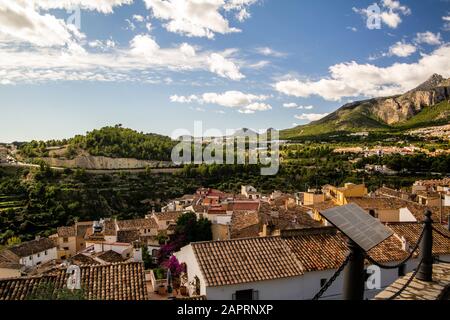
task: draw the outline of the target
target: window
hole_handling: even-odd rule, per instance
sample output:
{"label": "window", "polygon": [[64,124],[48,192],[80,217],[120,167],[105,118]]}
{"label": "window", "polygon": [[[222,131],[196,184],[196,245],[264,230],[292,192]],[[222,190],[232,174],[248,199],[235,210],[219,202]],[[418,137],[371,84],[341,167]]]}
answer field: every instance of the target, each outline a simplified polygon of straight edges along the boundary
{"label": "window", "polygon": [[63,237],[63,242],[68,242],[68,237]]}
{"label": "window", "polygon": [[32,260],[32,256],[29,256],[29,260]]}
{"label": "window", "polygon": [[37,255],[38,259],[40,257],[40,253],[38,253]]}
{"label": "window", "polygon": [[247,289],[249,290],[240,290],[236,291],[232,298],[234,299],[232,300],[258,300],[259,298],[259,291],[251,289]]}
{"label": "window", "polygon": [[69,247],[63,247],[63,251],[64,250],[68,251],[69,249]]}
{"label": "window", "polygon": [[326,278],[321,278],[320,281],[320,287],[322,288],[326,283],[328,279]]}
{"label": "window", "polygon": [[46,249],[44,253],[46,256],[48,253]]}
{"label": "window", "polygon": [[406,266],[407,265],[403,264],[399,266],[398,269],[398,275],[399,277],[404,276],[405,276],[406,272]]}

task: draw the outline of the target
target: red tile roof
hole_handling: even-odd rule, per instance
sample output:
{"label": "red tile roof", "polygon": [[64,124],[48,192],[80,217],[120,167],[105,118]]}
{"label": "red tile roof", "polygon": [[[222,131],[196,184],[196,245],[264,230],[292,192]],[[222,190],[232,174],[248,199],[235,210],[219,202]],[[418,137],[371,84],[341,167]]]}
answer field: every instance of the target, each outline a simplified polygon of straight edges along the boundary
{"label": "red tile roof", "polygon": [[[121,263],[105,265],[99,265],[81,266],[81,285],[87,300],[148,300],[148,295],[146,287],[144,268],[142,263],[131,262],[133,263]],[[61,289],[66,287],[67,280],[69,276],[63,268],[55,272],[55,274],[35,277],[26,277],[0,280],[0,300],[25,300],[44,284],[49,283],[53,284],[56,289]]]}

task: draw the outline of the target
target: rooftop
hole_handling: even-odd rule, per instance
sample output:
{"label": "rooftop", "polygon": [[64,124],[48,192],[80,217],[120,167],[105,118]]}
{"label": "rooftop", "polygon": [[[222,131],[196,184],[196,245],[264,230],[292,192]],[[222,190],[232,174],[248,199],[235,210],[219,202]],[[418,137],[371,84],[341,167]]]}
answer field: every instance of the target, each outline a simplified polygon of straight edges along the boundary
{"label": "rooftop", "polygon": [[[450,264],[433,264],[433,282],[427,282],[414,278],[404,291],[397,297],[393,300],[447,300],[450,298],[449,294],[450,284]],[[405,285],[405,284],[411,276],[411,272],[403,277],[399,278],[391,285],[376,296],[374,300],[384,300],[389,298]]]}
{"label": "rooftop", "polygon": [[[81,266],[81,285],[86,295],[86,299],[91,300],[148,300],[143,263],[131,262],[133,263],[121,263],[105,265],[99,265]],[[65,288],[69,274],[63,269],[55,272],[55,274],[35,277],[25,277],[0,280],[0,300],[25,300],[43,284],[48,283],[52,283],[56,289],[60,289]]]}
{"label": "rooftop", "polygon": [[130,230],[149,229],[157,229],[158,227],[156,221],[152,218],[147,219],[143,218],[145,219],[138,219],[122,220],[118,220],[117,222],[118,230]]}
{"label": "rooftop", "polygon": [[54,241],[48,238],[41,238],[39,239],[38,239],[22,243],[6,249],[13,253],[19,257],[25,257],[56,247],[56,245]]}
{"label": "rooftop", "polygon": [[[221,241],[200,242],[191,244],[203,275],[208,286],[218,286],[282,278],[302,275],[305,272],[333,269],[338,268],[343,262],[348,252],[345,235],[337,231],[330,232],[330,228],[313,228],[309,229],[297,230],[295,235],[237,239]],[[409,253],[402,249],[401,236],[419,237],[421,224],[406,223],[393,225],[393,231],[397,234],[388,238],[373,248],[368,253],[372,258],[382,263],[401,261],[407,257]],[[435,254],[445,251],[450,252],[450,240],[442,241],[438,239]]]}
{"label": "rooftop", "polygon": [[234,211],[231,220],[231,238],[236,238],[253,237],[258,236],[259,230],[259,215],[257,211]]}
{"label": "rooftop", "polygon": [[186,211],[172,211],[168,212],[162,212],[154,213],[154,214],[158,220],[167,221],[175,221]]}

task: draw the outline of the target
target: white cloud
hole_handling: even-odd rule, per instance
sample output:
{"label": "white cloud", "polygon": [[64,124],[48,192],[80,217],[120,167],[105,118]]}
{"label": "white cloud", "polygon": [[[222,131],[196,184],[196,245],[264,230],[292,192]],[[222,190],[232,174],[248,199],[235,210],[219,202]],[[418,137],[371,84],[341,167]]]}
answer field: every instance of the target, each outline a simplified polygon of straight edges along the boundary
{"label": "white cloud", "polygon": [[62,46],[70,43],[84,37],[73,25],[68,25],[62,19],[58,19],[54,16],[49,14],[41,15],[31,3],[20,1],[16,2],[8,0],[0,0],[0,42],[19,42],[28,43],[39,46]]}
{"label": "white cloud", "polygon": [[302,120],[307,120],[308,122],[315,121],[319,120],[328,115],[329,113],[318,114],[314,113],[304,113],[302,114],[293,116],[297,119]]}
{"label": "white cloud", "polygon": [[314,106],[310,105],[306,106],[299,106],[299,109],[303,109],[310,110],[314,108]]}
{"label": "white cloud", "polygon": [[422,33],[417,33],[415,40],[418,43],[423,43],[431,45],[440,45],[442,41],[440,33],[435,34],[429,31]]}
{"label": "white cloud", "polygon": [[246,65],[245,67],[252,69],[261,69],[269,65],[270,63],[270,62],[266,60],[262,60],[255,63]]}
{"label": "white cloud", "polygon": [[284,102],[283,107],[288,108],[297,108],[298,106],[297,104],[292,102],[293,103],[285,103]]}
{"label": "white cloud", "polygon": [[194,0],[144,0],[146,7],[152,11],[155,18],[165,21],[164,27],[171,32],[183,34],[190,37],[206,37],[212,39],[216,33],[225,34],[239,32],[241,30],[230,26],[229,21],[223,16],[222,12],[227,11],[238,11],[237,15],[237,19],[242,21],[250,17],[247,8],[257,1],[255,0]]}
{"label": "white cloud", "polygon": [[238,91],[227,91],[223,93],[217,93],[211,92],[205,93],[200,96],[195,95],[185,96],[174,95],[170,97],[171,102],[184,103],[192,103],[194,102],[204,104],[213,104],[225,107],[238,109],[239,112],[244,113],[253,113],[257,111],[264,111],[272,109],[271,104],[264,103],[269,97],[265,95],[259,95],[249,94]]}
{"label": "white cloud", "polygon": [[428,54],[423,54],[417,62],[413,63],[395,63],[390,66],[380,67],[370,64],[360,64],[354,61],[345,63],[341,63],[334,65],[329,68],[330,75],[317,81],[309,80],[300,80],[293,78],[280,81],[274,84],[276,90],[287,95],[299,97],[308,97],[314,95],[320,96],[327,100],[336,101],[346,97],[357,97],[361,96],[372,97],[385,96],[403,93],[415,87],[427,79],[434,73],[438,73],[446,77],[450,77],[450,45],[445,45]]}
{"label": "white cloud", "polygon": [[100,40],[96,39],[98,40],[95,40],[88,42],[88,46],[92,48],[95,48],[100,49],[105,51],[116,47],[116,44],[114,40],[110,39],[104,40],[105,41]]}
{"label": "white cloud", "polygon": [[248,94],[238,91],[228,91],[222,94],[214,93],[204,93],[202,96],[202,102],[216,104],[227,107],[240,107],[248,105],[254,102],[268,100],[268,96],[264,95],[260,95]]}
{"label": "white cloud", "polygon": [[216,53],[212,53],[207,60],[210,71],[217,74],[222,77],[228,78],[234,80],[239,80],[246,77],[239,71],[238,66],[233,62],[226,59],[223,55]]}
{"label": "white cloud", "polygon": [[286,56],[286,54],[275,50],[268,47],[258,47],[260,48],[256,48],[256,52],[262,55],[266,56],[281,57]]}
{"label": "white cloud", "polygon": [[[90,46],[96,52],[88,51],[78,43],[73,43],[64,48],[42,47],[24,48],[20,46],[5,46],[0,51],[0,78],[7,79],[14,83],[24,82],[29,83],[57,80],[129,81],[138,79],[145,82],[151,82],[156,81],[163,82],[166,75],[158,80],[153,79],[157,73],[162,73],[182,71],[210,71],[222,77],[233,79],[238,79],[243,77],[236,65],[222,56],[222,67],[210,68],[209,64],[212,53],[208,51],[197,51],[191,46],[183,43],[180,47],[162,48],[150,35],[137,35],[131,40],[128,48],[118,47],[113,47],[103,52],[94,47],[99,44],[92,40]],[[222,53],[225,57],[228,53]]]}
{"label": "white cloud", "polygon": [[195,95],[185,96],[173,95],[170,97],[170,101],[172,102],[181,103],[190,103],[194,102],[199,101],[199,98]]}
{"label": "white cloud", "polygon": [[141,15],[139,15],[135,14],[134,16],[133,14],[133,18],[132,16],[133,20],[134,20],[138,22],[144,22],[145,18]]}
{"label": "white cloud", "polygon": [[105,14],[113,12],[113,8],[117,6],[125,5],[133,3],[133,0],[19,0],[16,2],[26,2],[33,5],[37,8],[45,10],[56,9],[61,9],[72,10],[78,8],[85,10],[97,11]]}
{"label": "white cloud", "polygon": [[391,56],[394,55],[400,57],[407,57],[411,55],[416,52],[417,48],[414,45],[399,41],[393,45],[389,48],[389,53]]}
{"label": "white cloud", "polygon": [[442,18],[445,22],[443,28],[444,31],[450,31],[450,16],[443,16]]}
{"label": "white cloud", "polygon": [[129,19],[125,19],[125,22],[127,22],[127,26],[126,29],[129,30],[134,31],[136,29],[136,25]]}
{"label": "white cloud", "polygon": [[402,20],[399,14],[392,11],[388,11],[390,12],[382,12],[381,14],[381,18],[383,22],[391,28],[395,29],[396,28],[397,28],[402,21]]}

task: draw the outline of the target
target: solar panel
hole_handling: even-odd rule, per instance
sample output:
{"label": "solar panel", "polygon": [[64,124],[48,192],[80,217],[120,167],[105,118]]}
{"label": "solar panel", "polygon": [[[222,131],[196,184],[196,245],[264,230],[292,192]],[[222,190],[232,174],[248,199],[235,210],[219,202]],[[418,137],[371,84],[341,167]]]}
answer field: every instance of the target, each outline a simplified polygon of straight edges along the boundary
{"label": "solar panel", "polygon": [[326,210],[320,212],[326,219],[367,252],[372,248],[392,235],[393,233],[390,229],[385,226],[378,220],[370,215],[357,205],[355,204],[349,204],[344,206],[340,206]]}

